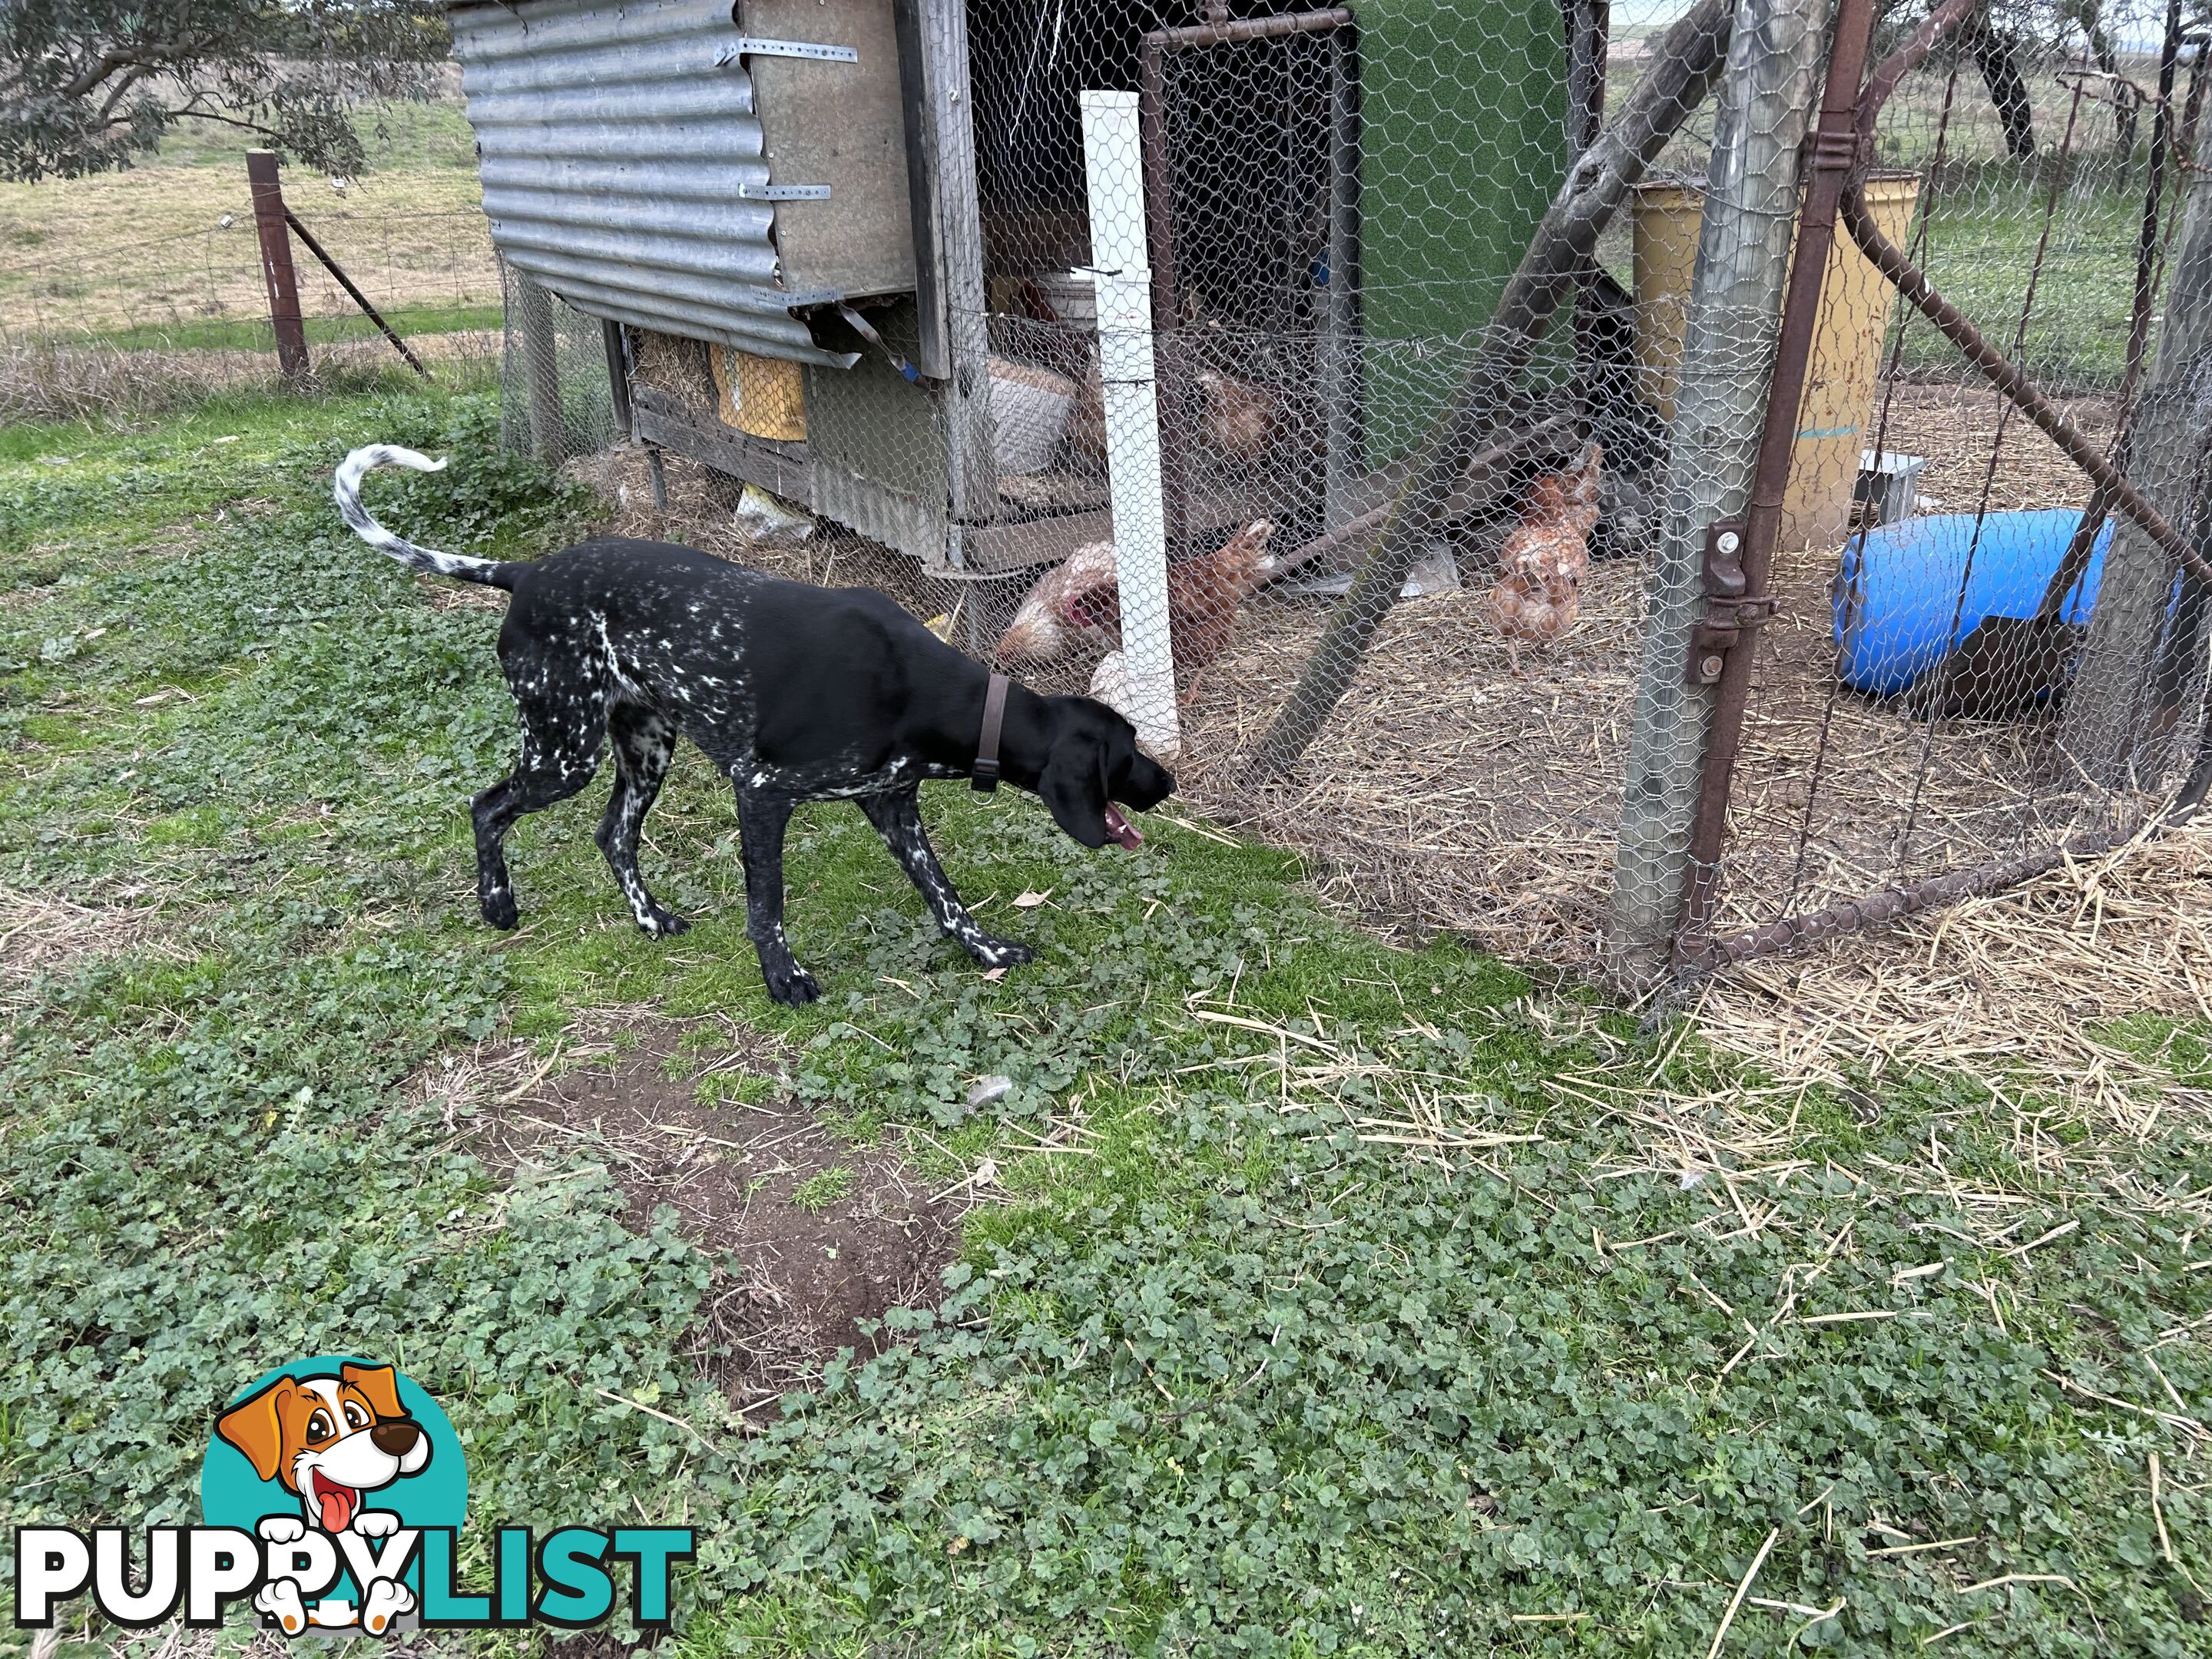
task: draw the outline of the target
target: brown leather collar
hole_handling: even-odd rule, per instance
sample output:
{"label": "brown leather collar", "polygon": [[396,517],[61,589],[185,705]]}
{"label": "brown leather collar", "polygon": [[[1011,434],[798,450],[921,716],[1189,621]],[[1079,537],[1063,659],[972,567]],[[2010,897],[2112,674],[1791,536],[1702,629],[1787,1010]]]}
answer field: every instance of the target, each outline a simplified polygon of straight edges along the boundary
{"label": "brown leather collar", "polygon": [[1005,708],[1010,682],[1006,676],[994,672],[990,675],[987,690],[977,752],[971,775],[971,787],[975,792],[988,794],[996,790],[1000,776],[999,752]]}

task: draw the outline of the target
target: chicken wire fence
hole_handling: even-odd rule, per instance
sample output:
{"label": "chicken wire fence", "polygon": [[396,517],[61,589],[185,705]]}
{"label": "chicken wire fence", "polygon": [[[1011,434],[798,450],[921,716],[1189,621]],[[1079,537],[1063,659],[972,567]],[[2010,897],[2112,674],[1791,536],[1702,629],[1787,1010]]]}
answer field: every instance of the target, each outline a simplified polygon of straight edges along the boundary
{"label": "chicken wire fence", "polygon": [[[501,350],[501,442],[503,448],[535,456],[552,466],[605,452],[623,433],[615,400],[619,368],[611,357],[608,327],[503,262],[501,270],[506,323]],[[611,349],[623,350],[618,339]]]}
{"label": "chicken wire fence", "polygon": [[[989,477],[955,515],[1033,535],[1034,553],[1003,567],[921,574],[854,550],[838,556],[839,580],[873,580],[1042,690],[1093,691],[1121,707],[1175,765],[1186,798],[1299,845],[1382,906],[1528,956],[1589,959],[1610,867],[1666,448],[1666,420],[1638,388],[1629,185],[1659,162],[1701,167],[1730,8],[1672,4],[1607,34],[1597,6],[1546,0],[1300,9],[974,0],[957,11],[972,122],[981,281],[951,325],[988,364],[983,432]],[[808,369],[804,442],[884,478],[947,491],[932,457],[961,445],[959,398],[941,395],[923,418],[856,434]],[[744,425],[743,354],[631,330],[639,398]],[[1565,228],[1547,219],[1609,103],[1629,111],[1636,141],[1604,177],[1605,208]],[[1337,662],[1350,692],[1296,745],[1267,738],[1310,663]],[[869,308],[884,343],[839,337],[882,383],[889,352],[917,353],[907,313]],[[1133,241],[1102,249],[1102,216],[1118,213]],[[1131,580],[1131,543],[1156,562],[1150,580]],[[1392,511],[1414,485],[1419,513]]]}
{"label": "chicken wire fence", "polygon": [[1763,636],[1734,784],[1709,944],[1726,961],[2018,878],[2067,854],[2100,851],[2201,799],[2208,781],[2203,583],[2186,556],[2206,548],[2203,262],[2212,252],[2204,182],[2203,43],[2178,6],[2033,4],[1891,15],[1875,30],[1875,55],[1905,69],[1872,130],[1871,228],[2000,354],[2022,368],[2088,453],[2111,461],[2190,545],[2160,545],[1945,333],[1861,258],[1842,278],[1875,296],[1881,339],[1864,390],[1847,401],[1808,392],[1790,488],[1796,505],[1820,488],[1823,427],[1852,423],[1869,525],[1849,542],[1786,520],[1771,578],[1778,618]]}
{"label": "chicken wire fence", "polygon": [[[754,462],[830,457],[948,515],[992,560],[929,560],[820,532],[790,568],[890,587],[956,643],[1048,690],[1090,690],[1125,709],[1205,807],[1302,848],[1369,908],[1563,966],[1665,956],[1683,921],[1686,860],[1697,962],[1761,927],[1764,950],[1834,906],[2132,829],[2180,789],[2204,727],[2201,605],[2160,544],[2142,541],[2127,647],[2097,670],[2100,759],[2068,739],[2075,656],[2097,657],[2096,581],[2136,533],[2109,502],[2054,616],[2034,620],[2091,496],[2090,479],[1909,307],[1840,227],[1807,326],[1769,568],[1737,565],[1777,362],[1832,16],[1804,0],[1704,0],[1611,17],[1593,0],[1224,8],[976,0],[946,10],[963,36],[981,280],[947,306],[956,372],[934,388],[911,372],[927,346],[909,303],[820,319],[854,368],[805,370],[635,327],[625,333],[636,394],[753,434]],[[1948,13],[1893,7],[1861,43],[1871,62],[1934,31],[1881,112],[1860,194],[1876,224],[2194,533],[2202,446],[2142,435],[2203,424],[2151,318],[2169,299],[2202,52],[2165,13],[2066,5]],[[1984,617],[2012,613],[2045,649],[2033,685],[1957,653]],[[888,544],[896,534],[822,489],[816,510]],[[738,522],[790,544],[799,520],[755,503]],[[2160,203],[2147,287],[2136,249],[2150,201]],[[882,388],[868,410],[835,386]]]}

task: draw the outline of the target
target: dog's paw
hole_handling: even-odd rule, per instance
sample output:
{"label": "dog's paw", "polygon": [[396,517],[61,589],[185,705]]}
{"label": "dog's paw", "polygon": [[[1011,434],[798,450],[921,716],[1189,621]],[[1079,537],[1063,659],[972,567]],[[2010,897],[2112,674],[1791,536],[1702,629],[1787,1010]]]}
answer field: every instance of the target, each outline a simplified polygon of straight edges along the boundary
{"label": "dog's paw", "polygon": [[[307,1621],[297,1583],[289,1578],[280,1578],[264,1584],[253,1595],[252,1605],[259,1613],[276,1621],[287,1635],[297,1635],[306,1628]],[[263,1525],[263,1536],[268,1537],[265,1520]],[[274,1539],[270,1541],[290,1541],[283,1539]]]}
{"label": "dog's paw", "polygon": [[672,937],[687,932],[691,925],[685,917],[668,911],[655,904],[650,907],[647,915],[638,922],[641,931],[650,937],[659,938]]}
{"label": "dog's paw", "polygon": [[1033,948],[1017,941],[986,937],[971,947],[970,954],[978,964],[988,969],[1002,969],[1025,964],[1035,959],[1036,953]]}
{"label": "dog's paw", "polygon": [[771,969],[764,967],[763,974],[769,996],[773,1001],[792,1006],[802,1006],[816,1001],[821,994],[819,985],[811,974],[793,963],[787,968]]}
{"label": "dog's paw", "polygon": [[258,1535],[268,1542],[282,1544],[296,1541],[304,1535],[306,1529],[303,1521],[298,1517],[282,1515],[264,1516],[257,1524]]}
{"label": "dog's paw", "polygon": [[480,910],[483,919],[489,925],[503,931],[512,930],[519,925],[519,910],[511,890],[502,888],[480,895]]}
{"label": "dog's paw", "polygon": [[362,1626],[371,1635],[380,1635],[387,1632],[395,1616],[412,1610],[416,1605],[416,1596],[405,1585],[390,1580],[379,1580],[370,1585],[367,1594],[362,1616]]}
{"label": "dog's paw", "polygon": [[394,1512],[364,1510],[355,1517],[351,1529],[362,1536],[369,1538],[386,1538],[392,1534],[400,1526],[400,1517]]}

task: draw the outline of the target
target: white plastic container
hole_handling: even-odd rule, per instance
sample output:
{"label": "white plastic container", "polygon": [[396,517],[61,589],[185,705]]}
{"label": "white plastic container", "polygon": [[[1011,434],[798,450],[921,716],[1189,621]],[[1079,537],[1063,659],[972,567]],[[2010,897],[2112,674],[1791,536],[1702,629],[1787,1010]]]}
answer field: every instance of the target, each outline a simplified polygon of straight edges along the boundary
{"label": "white plastic container", "polygon": [[1075,382],[1047,368],[994,356],[990,361],[994,447],[998,471],[1004,477],[1038,472],[1050,463],[1060,444],[1079,392]]}

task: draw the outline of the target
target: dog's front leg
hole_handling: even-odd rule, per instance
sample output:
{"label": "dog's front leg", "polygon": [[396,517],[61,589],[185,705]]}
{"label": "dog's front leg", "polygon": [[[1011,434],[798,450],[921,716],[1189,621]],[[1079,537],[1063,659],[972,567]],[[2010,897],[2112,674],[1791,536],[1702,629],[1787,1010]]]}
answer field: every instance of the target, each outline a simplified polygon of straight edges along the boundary
{"label": "dog's front leg", "polygon": [[766,987],[773,1001],[800,1006],[819,998],[817,982],[797,962],[789,947],[783,926],[785,891],[782,864],[786,830],[794,803],[789,796],[765,790],[749,790],[739,784],[738,801],[748,905],[747,933],[757,950]]}
{"label": "dog's front leg", "polygon": [[963,904],[935,855],[919,811],[917,788],[911,787],[889,793],[861,798],[860,805],[924,899],[941,931],[961,945],[978,963],[988,969],[1002,969],[1029,962],[1035,953],[1026,945],[992,935],[980,927]]}

